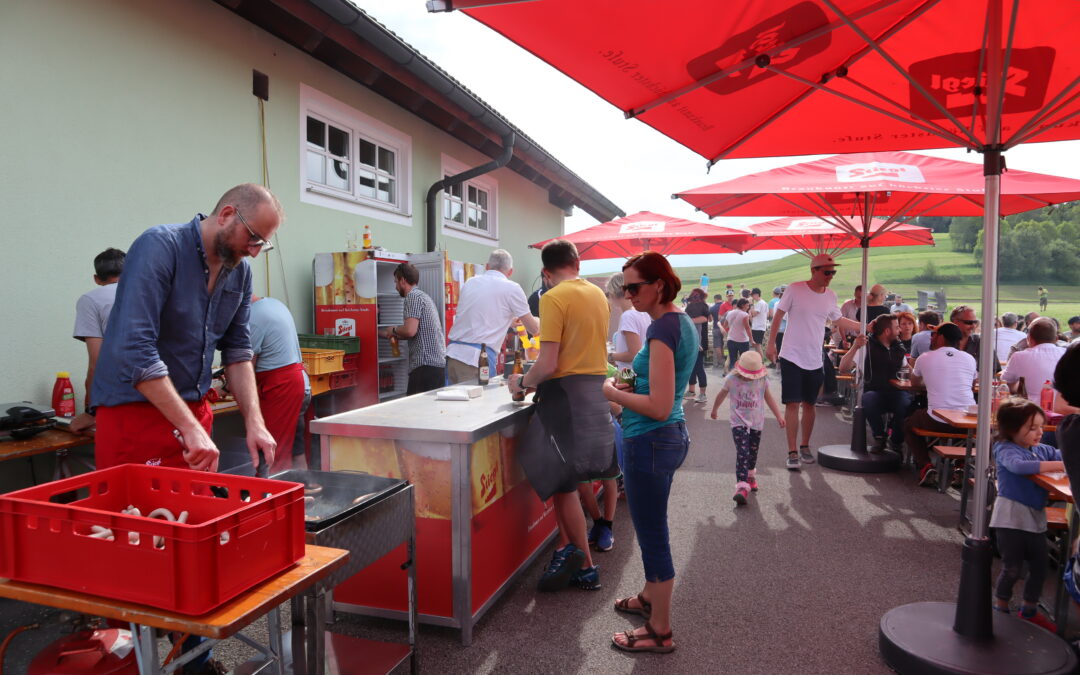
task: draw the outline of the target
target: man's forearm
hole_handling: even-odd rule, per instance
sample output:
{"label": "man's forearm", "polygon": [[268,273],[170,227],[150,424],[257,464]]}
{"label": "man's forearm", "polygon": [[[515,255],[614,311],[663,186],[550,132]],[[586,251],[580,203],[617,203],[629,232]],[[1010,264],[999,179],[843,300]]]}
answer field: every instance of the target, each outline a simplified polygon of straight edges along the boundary
{"label": "man's forearm", "polygon": [[201,426],[186,403],[179,395],[171,381],[167,376],[143,381],[135,385],[135,389],[151,403],[182,434]]}
{"label": "man's forearm", "polygon": [[234,395],[245,423],[248,428],[265,426],[259,402],[252,361],[243,361],[225,365],[225,374],[230,392]]}

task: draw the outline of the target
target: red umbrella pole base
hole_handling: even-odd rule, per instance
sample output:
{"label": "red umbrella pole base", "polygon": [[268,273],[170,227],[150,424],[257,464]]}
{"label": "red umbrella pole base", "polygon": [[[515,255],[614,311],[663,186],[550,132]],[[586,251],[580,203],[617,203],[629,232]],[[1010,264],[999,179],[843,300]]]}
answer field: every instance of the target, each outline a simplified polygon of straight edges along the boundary
{"label": "red umbrella pole base", "polygon": [[1059,637],[1031,623],[1010,615],[994,612],[993,623],[993,637],[985,640],[975,640],[956,633],[953,628],[957,607],[955,603],[937,602],[920,602],[893,608],[882,617],[879,629],[879,650],[887,665],[901,675],[946,674],[1015,675],[1043,675],[1072,673],[1077,667],[1077,659],[1070,646]]}
{"label": "red umbrella pole base", "polygon": [[894,472],[898,470],[902,462],[901,456],[897,453],[887,450],[880,453],[869,453],[862,449],[855,449],[848,445],[831,445],[820,447],[817,451],[818,463],[823,467],[840,471],[856,473],[877,473]]}

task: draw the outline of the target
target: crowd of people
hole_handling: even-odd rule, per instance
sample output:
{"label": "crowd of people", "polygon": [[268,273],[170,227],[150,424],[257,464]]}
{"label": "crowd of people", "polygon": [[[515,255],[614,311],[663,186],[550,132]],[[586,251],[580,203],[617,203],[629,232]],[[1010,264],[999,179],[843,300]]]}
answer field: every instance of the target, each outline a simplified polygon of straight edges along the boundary
{"label": "crowd of people", "polygon": [[[674,650],[672,603],[675,570],[669,538],[667,505],[675,476],[690,448],[684,404],[709,403],[707,361],[720,376],[710,415],[717,420],[725,402],[736,452],[734,501],[741,506],[759,489],[756,469],[768,409],[785,433],[786,469],[796,472],[815,462],[811,444],[818,406],[836,403],[837,373],[855,373],[874,452],[909,451],[924,486],[937,479],[927,443],[934,433],[959,432],[933,411],[974,407],[978,356],[985,342],[1002,380],[1015,397],[999,405],[997,459],[999,490],[992,521],[1005,562],[995,593],[996,607],[1004,612],[1025,562],[1030,570],[1020,614],[1031,619],[1046,555],[1032,536],[1045,530],[1045,492],[1013,477],[1063,467],[1080,481],[1080,458],[1054,448],[1055,441],[1078,443],[1076,415],[1060,422],[1057,438],[1043,433],[1046,388],[1055,392],[1053,410],[1065,414],[1079,413],[1076,370],[1080,318],[1073,317],[1065,334],[1052,318],[1006,313],[984,332],[974,307],[954,306],[946,323],[935,309],[918,312],[876,283],[866,296],[866,332],[862,330],[862,288],[841,304],[831,286],[839,264],[827,253],[811,258],[807,278],[774,288],[767,302],[760,288],[729,285],[708,304],[708,275],[678,304],[682,283],[665,257],[650,250],[630,258],[603,289],[580,277],[580,259],[573,243],[556,238],[541,250],[543,287],[530,299],[512,278],[513,258],[503,249],[492,252],[484,273],[462,285],[456,321],[446,339],[432,299],[418,287],[418,270],[405,262],[394,269],[395,288],[404,299],[403,324],[381,327],[380,338],[409,340],[409,394],[477,378],[483,354],[496,363],[496,351],[517,324],[539,337],[540,351],[528,371],[505,378],[511,394],[534,393],[534,416],[518,450],[527,476],[542,500],[552,497],[559,541],[537,587],[544,591],[601,588],[600,569],[592,554],[614,548],[613,521],[622,482],[645,576],[639,593],[616,601],[614,610],[645,617],[645,626],[613,635],[618,649],[664,653]],[[213,352],[218,352],[243,417],[252,464],[282,469],[302,461],[303,450],[293,450],[311,396],[289,310],[275,300],[254,297],[248,258],[266,249],[285,216],[271,192],[257,185],[242,185],[225,192],[210,215],[149,229],[125,253],[111,248],[95,259],[95,289],[79,300],[74,336],[87,344],[88,364],[86,413],[72,426],[96,424],[98,468],[131,461],[216,471],[219,454],[209,433]],[[779,375],[779,401],[769,388],[769,370]],[[604,481],[603,502],[595,499],[593,481]]]}

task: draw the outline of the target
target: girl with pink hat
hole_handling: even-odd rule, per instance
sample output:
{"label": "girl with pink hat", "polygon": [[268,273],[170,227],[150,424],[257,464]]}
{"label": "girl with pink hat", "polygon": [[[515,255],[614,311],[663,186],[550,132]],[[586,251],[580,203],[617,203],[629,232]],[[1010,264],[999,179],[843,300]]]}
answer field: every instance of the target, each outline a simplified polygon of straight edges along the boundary
{"label": "girl with pink hat", "polygon": [[746,504],[749,492],[759,490],[756,478],[756,465],[765,418],[765,405],[771,410],[781,428],[785,427],[784,415],[768,387],[766,376],[767,372],[760,353],[756,351],[748,351],[741,354],[733,370],[725,378],[722,388],[713,405],[711,417],[717,419],[720,405],[730,393],[730,422],[736,450],[736,471],[737,485],[733,499],[739,505]]}

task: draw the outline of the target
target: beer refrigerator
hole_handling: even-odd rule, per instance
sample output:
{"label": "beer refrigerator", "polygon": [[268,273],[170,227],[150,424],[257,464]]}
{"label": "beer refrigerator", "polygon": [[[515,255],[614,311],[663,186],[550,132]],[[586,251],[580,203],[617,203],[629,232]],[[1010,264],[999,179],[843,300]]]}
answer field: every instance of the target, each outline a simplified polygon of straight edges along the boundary
{"label": "beer refrigerator", "polygon": [[404,322],[404,300],[395,289],[394,268],[402,262],[409,262],[418,269],[420,276],[418,287],[433,299],[446,336],[452,326],[460,288],[465,281],[483,270],[483,266],[450,260],[443,251],[410,254],[390,252],[380,248],[316,254],[313,261],[314,293],[314,333],[322,335],[353,336],[360,338],[359,353],[346,358],[345,367],[356,371],[356,386],[340,392],[332,407],[337,411],[351,410],[405,395],[408,375],[408,341],[400,340],[400,355],[394,355],[389,341],[378,337],[378,329],[385,326],[400,325]]}

